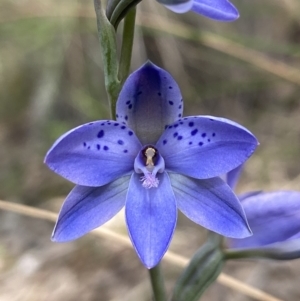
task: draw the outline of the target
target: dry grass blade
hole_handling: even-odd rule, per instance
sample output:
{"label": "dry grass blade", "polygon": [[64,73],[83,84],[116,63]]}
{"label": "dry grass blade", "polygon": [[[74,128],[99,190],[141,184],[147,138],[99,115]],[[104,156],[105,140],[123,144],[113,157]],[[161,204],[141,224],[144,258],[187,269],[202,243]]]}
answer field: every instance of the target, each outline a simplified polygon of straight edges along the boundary
{"label": "dry grass blade", "polygon": [[[193,28],[173,19],[164,18],[154,14],[142,13],[140,17],[137,20],[137,25],[141,26],[144,28],[153,30],[171,35],[177,37],[190,40],[195,40],[208,47],[227,54],[244,61],[278,77],[298,85],[300,85],[300,71],[296,68],[278,60],[270,58],[262,52],[258,51],[229,40],[218,35],[205,31],[198,31]],[[4,22],[35,17],[41,18],[46,17],[72,17],[95,18],[93,11],[88,10],[84,7],[80,10],[80,5],[75,12],[63,9],[59,12],[55,12],[55,8],[52,12],[37,11],[23,12],[13,17],[9,17],[1,16],[0,22]]]}
{"label": "dry grass blade", "polygon": [[[258,289],[252,287],[223,273],[221,273],[217,280],[221,284],[255,299],[261,301],[284,301],[277,298]],[[46,220],[55,222],[57,218],[57,214],[53,212],[24,205],[13,203],[7,202],[0,199],[0,209],[13,212],[24,215],[32,217]],[[90,232],[103,238],[117,241],[125,246],[131,247],[131,243],[129,239],[104,227],[93,230],[95,231]],[[181,256],[170,251],[169,251],[164,255],[164,260],[181,267],[185,267],[189,260],[188,258]]]}

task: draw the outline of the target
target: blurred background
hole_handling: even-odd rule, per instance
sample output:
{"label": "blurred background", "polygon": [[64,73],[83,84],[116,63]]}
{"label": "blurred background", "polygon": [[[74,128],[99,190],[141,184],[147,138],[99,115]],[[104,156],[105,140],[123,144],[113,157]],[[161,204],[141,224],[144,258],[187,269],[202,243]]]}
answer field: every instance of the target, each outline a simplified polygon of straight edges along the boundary
{"label": "blurred background", "polygon": [[[246,166],[238,187],[238,192],[253,190],[300,189],[300,26],[300,2],[296,0],[233,0],[242,17],[234,23],[218,23],[192,13],[176,15],[152,0],[143,0],[138,7],[136,32],[132,62],[132,71],[149,59],[169,71],[181,87],[185,102],[185,115],[212,115],[230,118],[249,128],[259,138],[260,146]],[[44,154],[59,136],[73,127],[92,120],[109,118],[95,18],[93,1],[59,0],[1,0],[0,7],[0,199],[12,202],[21,203],[57,212],[72,184],[49,171],[43,163]],[[89,235],[73,243],[55,244],[50,241],[53,224],[43,220],[34,219],[8,212],[0,211],[0,301],[7,301],[114,301],[151,300],[147,273],[133,251],[116,242],[108,241]],[[223,271],[243,281],[288,301],[300,300],[300,261],[290,262],[255,261],[228,263]],[[206,232],[181,215],[171,249],[182,255],[191,256],[203,241]],[[202,300],[221,301],[225,300],[244,301],[252,299],[215,283],[205,294]],[[170,291],[181,269],[164,263],[167,286]],[[122,213],[105,226],[126,235]]]}

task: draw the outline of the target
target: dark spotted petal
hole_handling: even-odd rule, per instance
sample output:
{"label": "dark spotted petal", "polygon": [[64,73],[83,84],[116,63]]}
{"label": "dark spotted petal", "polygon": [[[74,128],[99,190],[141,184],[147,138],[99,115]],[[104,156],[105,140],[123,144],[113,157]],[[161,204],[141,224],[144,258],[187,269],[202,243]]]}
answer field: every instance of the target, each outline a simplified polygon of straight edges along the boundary
{"label": "dark spotted petal", "polygon": [[219,178],[216,178],[201,180],[190,178],[178,174],[170,173],[169,175],[176,199],[178,208],[180,210],[190,219],[196,223],[210,230],[218,233],[224,236],[238,238],[243,238],[251,235],[251,231],[248,225],[244,211],[239,201],[227,184]]}
{"label": "dark spotted petal", "polygon": [[192,11],[218,21],[232,21],[236,20],[239,16],[239,12],[238,11],[233,4],[226,0],[194,0],[193,2]]}
{"label": "dark spotted petal", "polygon": [[276,191],[278,192],[263,193],[257,194],[244,199],[242,205],[244,209],[250,226],[254,236],[244,239],[229,240],[229,246],[236,248],[249,248],[263,246],[270,244],[287,240],[293,237],[294,239],[298,238],[300,231],[300,192],[292,191]]}
{"label": "dark spotted petal", "polygon": [[67,197],[60,211],[56,225],[53,232],[52,240],[58,242],[63,242],[76,239],[84,235],[94,229],[100,226],[112,218],[124,205],[130,176],[126,176],[109,184],[95,188],[93,187],[77,186],[73,189]]}
{"label": "dark spotted petal", "polygon": [[167,125],[172,123],[182,116],[183,106],[181,94],[178,86],[169,73],[149,62],[130,75],[126,81],[121,91],[117,104],[117,120],[121,122],[125,122],[128,126],[134,130],[137,136],[143,144],[151,144],[156,143]]}
{"label": "dark spotted petal", "polygon": [[132,171],[134,166],[134,160],[140,149],[141,145],[139,141],[131,129],[124,125],[114,121],[98,121],[80,126],[70,131],[58,139],[46,155],[45,162],[53,171],[76,184],[86,186],[100,186],[108,183]]}
{"label": "dark spotted petal", "polygon": [[224,174],[243,163],[249,158],[256,148],[258,143],[255,137],[247,130],[238,124],[226,119],[208,116],[197,116],[182,119],[168,127],[159,140],[156,146],[165,161],[166,170],[171,171],[200,179],[210,178]]}

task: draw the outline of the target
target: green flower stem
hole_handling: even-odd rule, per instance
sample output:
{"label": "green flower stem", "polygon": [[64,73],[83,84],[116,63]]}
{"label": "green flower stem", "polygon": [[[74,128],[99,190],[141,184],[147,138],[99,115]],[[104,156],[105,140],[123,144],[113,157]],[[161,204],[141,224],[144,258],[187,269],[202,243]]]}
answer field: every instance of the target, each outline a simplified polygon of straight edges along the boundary
{"label": "green flower stem", "polygon": [[119,4],[120,0],[109,0],[107,1],[106,14],[108,19],[110,20],[113,13],[118,4]]}
{"label": "green flower stem", "polygon": [[231,259],[241,259],[258,258],[262,258],[280,260],[291,260],[300,258],[300,251],[299,247],[297,248],[286,249],[286,250],[282,248],[277,248],[272,248],[250,249],[244,249],[236,250],[232,249],[224,250],[224,256],[226,260]]}
{"label": "green flower stem", "polygon": [[120,82],[118,78],[118,58],[117,54],[116,33],[114,28],[106,17],[104,9],[102,7],[101,0],[94,0],[95,11],[97,18],[97,25],[102,57],[103,61],[105,81],[105,85],[109,100],[110,104],[112,118],[115,119],[116,109],[116,103],[121,87]]}
{"label": "green flower stem", "polygon": [[151,269],[149,269],[150,278],[153,292],[154,298],[155,301],[167,301],[165,289],[164,284],[164,280],[161,269],[160,264],[158,264],[158,265]]}
{"label": "green flower stem", "polygon": [[138,3],[142,1],[143,0],[121,0],[117,5],[112,13],[111,17],[109,20],[116,30],[120,22],[127,14],[131,8],[135,7]]}
{"label": "green flower stem", "polygon": [[129,11],[124,20],[123,36],[122,43],[121,53],[119,67],[118,77],[122,85],[129,75],[130,69],[132,52],[135,26],[136,8],[134,7]]}

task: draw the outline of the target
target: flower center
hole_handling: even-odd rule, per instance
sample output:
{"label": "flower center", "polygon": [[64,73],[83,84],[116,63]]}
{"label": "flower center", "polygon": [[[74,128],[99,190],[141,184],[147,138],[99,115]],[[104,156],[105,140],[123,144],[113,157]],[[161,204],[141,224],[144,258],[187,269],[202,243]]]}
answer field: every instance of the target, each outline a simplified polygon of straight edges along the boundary
{"label": "flower center", "polygon": [[143,148],[139,153],[136,158],[134,164],[134,168],[135,172],[139,174],[144,174],[140,179],[144,188],[148,189],[153,188],[157,188],[159,184],[159,180],[156,173],[162,173],[165,169],[165,165],[164,160],[161,156],[156,148],[152,145],[148,145]]}
{"label": "flower center", "polygon": [[156,150],[155,149],[151,147],[146,147],[148,148],[144,151],[144,155],[146,158],[146,165],[147,171],[148,169],[151,173],[152,172],[154,168],[154,164],[153,160],[156,154]]}
{"label": "flower center", "polygon": [[146,160],[145,164],[146,166],[147,172],[144,172],[144,176],[141,177],[142,185],[145,188],[149,189],[154,187],[157,188],[159,183],[159,180],[157,179],[155,174],[153,174],[154,166],[155,166],[154,161],[155,155],[156,157],[156,152],[155,148],[151,147],[148,147],[144,150],[143,155],[144,155]]}

